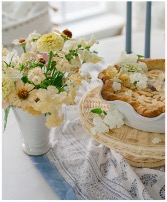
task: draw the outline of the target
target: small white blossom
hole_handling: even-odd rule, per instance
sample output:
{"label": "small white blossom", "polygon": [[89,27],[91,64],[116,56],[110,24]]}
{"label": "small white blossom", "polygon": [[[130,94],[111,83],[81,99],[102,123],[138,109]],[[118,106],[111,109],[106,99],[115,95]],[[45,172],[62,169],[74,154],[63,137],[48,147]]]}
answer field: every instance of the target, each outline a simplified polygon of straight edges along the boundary
{"label": "small white blossom", "polygon": [[27,39],[27,41],[31,41],[39,39],[41,35],[35,31],[31,33],[30,33]]}
{"label": "small white blossom", "polygon": [[126,92],[125,90],[125,95],[129,97],[132,97],[132,90],[127,90]]}
{"label": "small white blossom", "polygon": [[90,47],[94,45],[94,44],[98,44],[99,43],[95,38],[94,36],[91,36],[91,38],[88,43],[89,48]]}
{"label": "small white blossom", "polygon": [[122,81],[117,78],[114,78],[113,81],[112,87],[114,90],[115,91],[121,90],[121,83],[120,82]]}
{"label": "small white blossom", "polygon": [[125,65],[128,64],[132,64],[137,62],[138,56],[135,54],[134,53],[128,54],[124,51],[125,52],[122,52],[116,64],[119,66]]}
{"label": "small white blossom", "polygon": [[139,61],[138,64],[138,68],[141,73],[143,73],[147,71],[147,65],[144,63]]}
{"label": "small white blossom", "polygon": [[107,113],[107,114],[104,118],[104,123],[106,123],[109,127],[111,129],[116,128],[120,128],[123,124],[124,126],[123,116],[117,109],[111,108]]}
{"label": "small white blossom", "polygon": [[135,84],[138,88],[142,89],[146,88],[148,79],[146,75],[145,74],[137,73],[133,73],[135,74],[132,74],[128,77],[130,77],[130,83]]}
{"label": "small white blossom", "polygon": [[104,123],[102,118],[98,116],[96,116],[93,118],[93,122],[94,126],[95,127],[91,128],[91,133],[92,131],[93,135],[96,135],[98,133],[104,133],[109,131],[109,127]]}
{"label": "small white blossom", "polygon": [[153,145],[154,144],[157,144],[161,142],[161,139],[156,137],[152,140]]}
{"label": "small white blossom", "polygon": [[107,113],[103,119],[99,116],[95,116],[93,119],[93,121],[94,127],[92,128],[91,129],[92,134],[95,135],[98,133],[105,133],[109,131],[109,129],[118,128],[120,128],[123,124],[124,126],[123,116],[118,110],[114,108],[114,105]]}
{"label": "small white blossom", "polygon": [[90,62],[94,64],[95,64],[101,61],[103,59],[97,55],[98,54],[92,53],[86,49],[83,50],[80,50],[78,51],[80,60],[82,62]]}

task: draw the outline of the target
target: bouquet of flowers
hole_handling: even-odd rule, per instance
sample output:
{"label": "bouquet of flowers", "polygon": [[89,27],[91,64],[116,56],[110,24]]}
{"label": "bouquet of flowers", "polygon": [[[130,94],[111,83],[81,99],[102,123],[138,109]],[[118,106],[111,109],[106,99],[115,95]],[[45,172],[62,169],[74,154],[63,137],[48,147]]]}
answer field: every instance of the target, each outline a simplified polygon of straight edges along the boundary
{"label": "bouquet of flowers", "polygon": [[9,51],[5,48],[2,49],[2,105],[5,110],[5,128],[10,107],[17,107],[33,115],[46,114],[46,126],[49,128],[60,125],[63,121],[63,115],[59,113],[63,104],[67,105],[71,105],[75,104],[75,99],[77,91],[82,84],[82,79],[90,82],[91,78],[89,74],[82,74],[81,68],[84,63],[91,63],[95,64],[101,61],[103,59],[96,54],[98,53],[90,48],[97,42],[93,36],[88,42],[83,38],[76,40],[72,39],[72,33],[68,30],[64,30],[62,33],[55,29],[52,33],[41,35],[35,32],[29,34],[28,39],[21,38],[12,42],[15,44],[23,48],[23,54],[19,57],[16,50]]}

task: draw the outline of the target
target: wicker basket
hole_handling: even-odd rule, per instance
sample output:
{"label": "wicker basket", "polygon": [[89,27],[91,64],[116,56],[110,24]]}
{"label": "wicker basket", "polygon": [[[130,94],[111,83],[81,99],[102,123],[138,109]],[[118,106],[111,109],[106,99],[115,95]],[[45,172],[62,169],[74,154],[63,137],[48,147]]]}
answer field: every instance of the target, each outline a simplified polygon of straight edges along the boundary
{"label": "wicker basket", "polygon": [[[117,151],[126,159],[127,159],[130,165],[137,167],[146,167],[151,168],[161,166],[165,164],[165,134],[151,133],[142,131],[129,127],[125,125],[118,129],[111,130],[107,133],[103,134],[98,134],[94,136],[92,135],[90,130],[93,126],[93,117],[96,115],[89,111],[94,108],[100,107],[107,111],[109,109],[109,105],[106,102],[102,101],[99,94],[101,88],[102,87],[98,86],[87,93],[83,96],[80,102],[79,107],[80,116],[83,127],[86,131],[89,134],[97,141],[107,146],[108,147]],[[156,137],[160,138],[161,142],[157,144],[153,144],[152,140]]]}

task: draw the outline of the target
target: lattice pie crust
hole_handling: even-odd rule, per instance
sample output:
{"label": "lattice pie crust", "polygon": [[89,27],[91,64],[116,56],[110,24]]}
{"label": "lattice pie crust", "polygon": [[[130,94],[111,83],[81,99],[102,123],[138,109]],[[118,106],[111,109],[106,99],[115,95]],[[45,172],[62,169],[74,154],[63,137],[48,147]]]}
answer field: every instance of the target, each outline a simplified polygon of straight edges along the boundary
{"label": "lattice pie crust", "polygon": [[[101,94],[103,98],[104,99],[108,101],[119,100],[124,101],[128,103],[141,115],[145,117],[155,117],[165,112],[165,60],[163,59],[140,59],[137,61],[144,62],[147,66],[148,71],[145,72],[145,73],[148,79],[147,86],[145,89],[140,89],[130,83],[129,77],[125,74],[120,74],[118,65],[110,66],[104,70],[99,73],[98,78],[102,80],[103,81],[103,85],[102,89]],[[114,90],[112,86],[114,77],[116,77],[121,80],[121,90],[115,91]],[[117,74],[114,74],[112,70],[113,66],[114,67],[118,70]],[[131,92],[130,94],[126,92]]]}

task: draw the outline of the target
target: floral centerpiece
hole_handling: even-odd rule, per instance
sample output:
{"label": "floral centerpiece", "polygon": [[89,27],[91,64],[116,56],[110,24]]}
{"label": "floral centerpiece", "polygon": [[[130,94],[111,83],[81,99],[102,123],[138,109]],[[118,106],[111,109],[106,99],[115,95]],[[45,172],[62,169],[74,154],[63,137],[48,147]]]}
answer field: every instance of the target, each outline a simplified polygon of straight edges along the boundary
{"label": "floral centerpiece", "polygon": [[103,59],[96,54],[98,53],[90,48],[97,42],[93,36],[88,42],[83,38],[76,40],[72,39],[72,33],[68,30],[64,30],[62,33],[55,29],[52,33],[41,35],[35,32],[31,33],[26,39],[22,38],[13,41],[14,44],[23,48],[23,54],[19,57],[16,50],[9,51],[4,47],[2,51],[2,94],[3,108],[5,108],[5,128],[10,107],[17,107],[33,115],[46,114],[46,126],[49,128],[59,126],[63,121],[63,114],[59,114],[63,104],[67,105],[71,105],[75,104],[76,93],[81,85],[83,80],[90,82],[91,78],[89,73],[83,75],[81,68],[84,63],[91,63],[95,64],[101,61]]}

